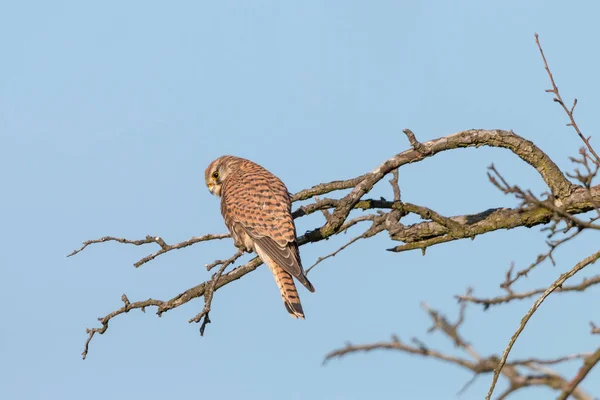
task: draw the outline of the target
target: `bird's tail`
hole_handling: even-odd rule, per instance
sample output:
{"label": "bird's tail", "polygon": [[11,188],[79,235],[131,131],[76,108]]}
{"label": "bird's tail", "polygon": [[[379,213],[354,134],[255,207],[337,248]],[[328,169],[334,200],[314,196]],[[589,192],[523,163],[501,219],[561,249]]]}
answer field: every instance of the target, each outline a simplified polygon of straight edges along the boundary
{"label": "bird's tail", "polygon": [[295,318],[299,318],[304,319],[304,314],[298,293],[291,275],[282,268],[275,264],[275,268],[271,268],[282,297],[286,310]]}
{"label": "bird's tail", "polygon": [[280,293],[287,311],[292,317],[304,319],[304,313],[296,287],[292,276],[275,262],[257,246],[255,246],[258,254],[269,268],[273,274],[277,285],[279,287]]}

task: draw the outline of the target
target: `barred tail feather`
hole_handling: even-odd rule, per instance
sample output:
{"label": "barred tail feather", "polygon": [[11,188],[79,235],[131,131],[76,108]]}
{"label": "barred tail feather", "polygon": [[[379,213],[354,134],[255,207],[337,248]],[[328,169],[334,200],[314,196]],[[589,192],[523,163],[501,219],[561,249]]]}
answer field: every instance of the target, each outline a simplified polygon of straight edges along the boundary
{"label": "barred tail feather", "polygon": [[280,267],[276,265],[276,268],[272,269],[275,279],[280,291],[286,310],[295,318],[299,318],[304,319],[304,313],[292,276]]}
{"label": "barred tail feather", "polygon": [[304,314],[298,293],[291,274],[286,271],[276,263],[267,255],[264,252],[258,245],[255,245],[256,252],[269,268],[273,274],[277,285],[278,286],[286,309],[292,317],[304,319]]}

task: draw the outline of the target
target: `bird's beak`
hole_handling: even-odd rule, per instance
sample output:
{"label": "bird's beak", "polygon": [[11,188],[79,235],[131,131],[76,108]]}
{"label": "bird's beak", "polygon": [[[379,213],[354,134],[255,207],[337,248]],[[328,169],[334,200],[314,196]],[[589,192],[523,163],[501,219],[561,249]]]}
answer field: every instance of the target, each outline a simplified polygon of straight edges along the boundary
{"label": "bird's beak", "polygon": [[208,183],[208,189],[211,194],[214,194],[214,184],[212,183]]}

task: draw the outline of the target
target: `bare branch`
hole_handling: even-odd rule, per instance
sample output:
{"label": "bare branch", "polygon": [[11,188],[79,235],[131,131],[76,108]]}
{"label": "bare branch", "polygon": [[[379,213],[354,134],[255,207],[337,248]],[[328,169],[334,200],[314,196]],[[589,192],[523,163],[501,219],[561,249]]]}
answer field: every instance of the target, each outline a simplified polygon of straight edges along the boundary
{"label": "bare branch", "polygon": [[144,312],[146,307],[151,306],[155,306],[159,307],[165,303],[159,300],[150,299],[133,303],[131,304],[124,293],[121,298],[125,305],[119,309],[112,312],[102,318],[97,318],[102,324],[102,328],[92,328],[85,329],[88,335],[82,355],[82,359],[86,359],[88,352],[90,342],[96,333],[104,334],[108,328],[109,321],[114,317],[123,313],[126,313],[133,309],[140,309]]}
{"label": "bare branch", "polygon": [[553,161],[544,153],[532,143],[511,132],[499,130],[471,130],[461,132],[442,138],[422,143],[419,151],[409,150],[399,154],[387,160],[370,173],[363,176],[362,180],[355,186],[351,192],[340,200],[330,219],[322,227],[309,232],[305,235],[310,242],[319,241],[336,233],[342,225],[350,212],[363,195],[370,191],[376,183],[393,170],[403,165],[424,159],[440,152],[458,148],[477,147],[484,145],[509,149],[529,164],[535,167],[549,187],[556,198],[567,197],[574,189],[573,185],[568,181]]}
{"label": "bare branch", "polygon": [[[108,314],[104,317],[97,319],[102,323],[102,328],[94,328],[86,330],[89,336],[86,342],[84,351],[82,355],[85,360],[88,352],[89,344],[95,333],[104,334],[108,328],[109,321],[115,317],[134,309],[141,309],[144,313],[146,307],[154,306],[158,308],[157,315],[160,317],[163,313],[187,303],[196,298],[203,296],[206,292],[207,286],[212,281],[207,281],[193,287],[166,301],[151,299],[130,303],[129,300],[125,301],[126,295],[122,299],[126,305]],[[257,257],[247,263],[234,269],[226,274],[221,276],[216,282],[212,291],[217,290],[227,284],[239,279],[244,275],[254,270],[262,264],[261,259]]]}
{"label": "bare branch", "polygon": [[583,230],[579,229],[566,237],[555,241],[548,241],[547,243],[550,248],[548,252],[538,255],[537,260],[528,266],[528,267],[517,272],[513,278],[512,274],[513,266],[507,271],[506,280],[499,286],[510,293],[513,291],[509,288],[522,277],[526,277],[533,269],[544,262],[545,260],[550,259],[553,265],[556,265],[553,258],[553,252],[563,244],[568,242],[581,233]]}
{"label": "bare branch", "polygon": [[203,336],[206,326],[210,322],[209,314],[215,289],[218,282],[227,266],[235,262],[240,257],[244,254],[242,250],[239,250],[235,255],[221,263],[221,268],[214,274],[209,282],[205,286],[205,290],[204,295],[205,305],[202,312],[201,312],[189,320],[189,322],[202,322],[200,329],[201,336]]}
{"label": "bare branch", "polygon": [[573,127],[580,138],[583,141],[587,148],[594,157],[595,163],[600,164],[600,158],[591,145],[589,141],[590,138],[586,138],[582,133],[577,124],[574,118],[574,110],[577,103],[577,99],[574,99],[572,107],[569,109],[565,104],[561,96],[553,76],[549,67],[541,45],[539,40],[539,36],[536,32],[535,36],[535,40],[543,60],[544,64],[552,85],[552,89],[545,90],[555,95],[554,101],[559,103],[570,119],[570,123],[566,125]]}
{"label": "bare branch", "polygon": [[386,218],[386,215],[380,215],[382,216],[377,216],[373,222],[372,226],[360,235],[355,237],[345,244],[333,252],[325,256],[319,257],[315,263],[309,267],[306,271],[307,275],[316,265],[327,259],[335,256],[342,251],[357,241],[361,239],[365,239],[376,235],[386,229],[383,224]]}
{"label": "bare branch", "polygon": [[594,353],[584,358],[584,362],[577,374],[560,395],[556,400],[566,400],[573,392],[578,385],[584,380],[587,375],[591,370],[600,360],[600,347]]}
{"label": "bare branch", "polygon": [[[464,392],[480,374],[493,373],[500,359],[494,355],[483,357],[459,335],[458,328],[464,320],[465,304],[461,305],[457,322],[452,323],[442,314],[423,303],[422,307],[432,320],[433,325],[428,332],[439,331],[453,341],[456,346],[466,352],[471,359],[445,354],[440,351],[429,348],[424,342],[416,338],[412,338],[413,345],[401,342],[395,334],[389,342],[378,342],[371,344],[355,345],[348,343],[343,347],[329,353],[325,356],[324,363],[334,358],[358,352],[366,352],[379,349],[386,350],[395,350],[409,354],[419,355],[446,362],[470,370],[474,375],[463,387],[459,393]],[[509,388],[498,397],[505,397],[520,389],[531,386],[546,386],[556,390],[565,390],[569,382],[547,367],[576,360],[585,360],[592,353],[579,353],[552,359],[543,359],[533,358],[517,360],[507,363],[502,371],[502,375],[509,381]],[[593,400],[590,396],[578,388],[572,393],[575,398],[581,400]],[[520,372],[518,368],[535,371],[535,374],[525,375]]]}
{"label": "bare branch", "polygon": [[[518,227],[529,227],[549,223],[554,215],[554,211],[536,206],[534,207],[502,208],[490,209],[478,214],[455,216],[447,218],[461,224],[462,230],[450,232],[447,226],[434,222],[426,222],[410,225],[398,230],[390,232],[392,239],[406,243],[390,249],[388,251],[399,252],[416,249],[423,249],[438,244],[456,240],[460,238],[471,238],[475,236],[502,229],[510,229]],[[593,202],[600,201],[600,186],[594,186],[588,193],[585,188],[579,188],[573,191],[570,196],[563,198],[562,203],[564,212],[574,214],[583,213],[594,209]]]}
{"label": "bare branch", "polygon": [[209,234],[192,238],[182,242],[172,245],[168,245],[160,236],[155,236],[147,235],[145,239],[139,240],[131,240],[123,238],[119,238],[110,236],[106,236],[98,239],[85,241],[82,247],[70,253],[67,257],[70,257],[82,251],[88,246],[92,244],[109,242],[110,241],[138,246],[151,243],[157,243],[161,248],[160,250],[150,255],[143,258],[134,264],[136,268],[153,259],[169,251],[180,249],[190,246],[196,243],[213,240],[218,240],[231,237],[229,234]]}
{"label": "bare branch", "polygon": [[[515,300],[520,300],[532,297],[536,295],[544,293],[547,289],[545,288],[538,288],[538,289],[526,291],[521,293],[513,292],[503,296],[499,296],[491,298],[480,298],[469,295],[460,295],[454,296],[461,302],[468,302],[483,305],[485,310],[491,306],[506,303]],[[589,287],[600,283],[600,274],[591,278],[584,278],[580,284],[567,286],[563,286],[556,288],[556,292],[572,292],[576,291],[581,292]]]}
{"label": "bare branch", "polygon": [[[402,343],[395,335],[390,342],[378,342],[373,344],[363,345],[352,345],[351,343],[347,343],[345,347],[333,351],[327,354],[323,362],[324,363],[334,358],[340,358],[348,354],[358,352],[366,352],[379,349],[390,349],[399,350],[411,354],[421,355],[456,364],[472,370],[477,368],[476,364],[467,360],[457,357],[447,355],[435,350],[432,350],[423,346],[413,346]],[[494,369],[492,365],[490,371]]]}
{"label": "bare branch", "polygon": [[560,357],[553,359],[546,359],[532,358],[520,360],[515,360],[508,363],[506,365],[519,366],[545,365],[553,365],[561,363],[568,361],[583,359],[589,356],[591,353],[576,353],[565,356]]}
{"label": "bare branch", "polygon": [[509,343],[504,351],[499,363],[494,372],[494,376],[490,388],[486,397],[486,400],[490,400],[501,371],[505,364],[509,354],[515,342],[531,317],[537,310],[546,298],[555,290],[561,286],[564,282],[589,265],[593,263],[600,258],[600,250],[578,263],[569,271],[563,274],[542,294],[523,318],[517,330],[510,339]]}

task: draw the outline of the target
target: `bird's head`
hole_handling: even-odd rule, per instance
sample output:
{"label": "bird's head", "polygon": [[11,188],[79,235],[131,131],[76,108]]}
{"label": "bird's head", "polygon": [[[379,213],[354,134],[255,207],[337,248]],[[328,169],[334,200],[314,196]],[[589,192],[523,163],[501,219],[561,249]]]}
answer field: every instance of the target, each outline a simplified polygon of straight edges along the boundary
{"label": "bird's head", "polygon": [[241,160],[239,157],[227,156],[222,156],[211,162],[205,171],[205,182],[212,195],[221,196],[223,183],[227,180],[229,176],[236,171],[238,165]]}

